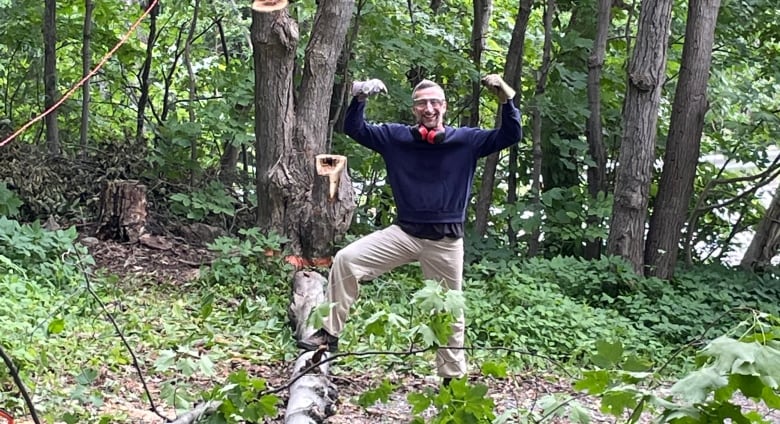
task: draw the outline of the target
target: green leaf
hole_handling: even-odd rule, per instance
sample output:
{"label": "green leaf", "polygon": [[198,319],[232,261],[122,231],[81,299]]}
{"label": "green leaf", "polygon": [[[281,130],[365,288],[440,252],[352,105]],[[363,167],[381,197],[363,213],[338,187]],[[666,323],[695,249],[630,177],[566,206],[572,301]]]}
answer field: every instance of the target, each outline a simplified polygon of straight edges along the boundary
{"label": "green leaf", "polygon": [[574,384],[575,390],[584,391],[592,395],[603,394],[608,387],[611,381],[610,373],[605,370],[596,370],[594,371],[586,371],[583,373],[583,377]]}
{"label": "green leaf", "polygon": [[605,393],[602,398],[601,405],[601,409],[603,412],[607,412],[615,416],[621,416],[627,410],[631,410],[635,408],[637,404],[636,394],[628,390],[622,390],[616,388]]}
{"label": "green leaf", "polygon": [[418,414],[426,410],[431,404],[431,399],[423,394],[419,393],[409,393],[407,396],[407,400],[412,407],[412,414]]}
{"label": "green leaf", "polygon": [[57,319],[52,320],[49,324],[47,328],[47,333],[50,335],[58,334],[65,330],[65,320],[61,318],[57,318]]}
{"label": "green leaf", "polygon": [[583,407],[582,405],[577,402],[570,402],[570,412],[569,417],[572,423],[589,424],[591,418],[588,410]]}
{"label": "green leaf", "polygon": [[614,368],[621,361],[623,353],[623,345],[619,342],[611,343],[605,340],[596,341],[597,354],[592,357],[593,364],[605,369]]}
{"label": "green leaf", "polygon": [[366,324],[363,326],[365,335],[374,335],[381,336],[385,334],[385,329],[388,322],[388,313],[385,311],[378,311],[366,320]]}
{"label": "green leaf", "polygon": [[76,377],[76,382],[81,385],[85,386],[90,384],[95,381],[98,376],[98,371],[95,369],[90,367],[86,367],[82,369]]}
{"label": "green leaf", "polygon": [[499,378],[506,378],[508,374],[507,373],[507,364],[504,362],[495,362],[489,361],[482,364],[481,368],[482,374]]}
{"label": "green leaf", "polygon": [[262,413],[262,417],[272,417],[277,415],[277,406],[280,401],[279,397],[275,395],[263,395],[257,402],[260,407],[259,411]]}
{"label": "green leaf", "polygon": [[728,384],[728,379],[717,371],[712,367],[705,367],[691,373],[676,383],[671,388],[671,392],[681,396],[685,399],[693,403],[701,402],[705,400],[709,393]]}
{"label": "green leaf", "polygon": [[446,310],[443,298],[443,289],[439,283],[429,280],[425,281],[425,287],[416,292],[413,296],[413,302],[425,313],[432,313]]}
{"label": "green leaf", "polygon": [[389,396],[397,388],[386,379],[381,382],[379,386],[373,389],[368,390],[362,393],[359,397],[357,403],[364,408],[374,405],[378,401],[385,403],[389,401]]}

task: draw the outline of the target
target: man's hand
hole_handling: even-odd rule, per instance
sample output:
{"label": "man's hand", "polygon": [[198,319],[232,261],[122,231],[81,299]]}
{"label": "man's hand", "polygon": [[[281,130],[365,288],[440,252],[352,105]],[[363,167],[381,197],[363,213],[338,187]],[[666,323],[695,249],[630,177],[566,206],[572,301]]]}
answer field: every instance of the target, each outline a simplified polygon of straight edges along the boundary
{"label": "man's hand", "polygon": [[510,87],[498,74],[491,74],[482,78],[481,82],[491,92],[498,96],[500,103],[506,103],[507,101],[515,96],[515,90]]}
{"label": "man's hand", "polygon": [[372,79],[364,81],[357,81],[353,82],[351,93],[353,97],[354,96],[358,97],[358,100],[363,101],[368,97],[378,93],[388,93],[385,84],[381,80],[377,79]]}

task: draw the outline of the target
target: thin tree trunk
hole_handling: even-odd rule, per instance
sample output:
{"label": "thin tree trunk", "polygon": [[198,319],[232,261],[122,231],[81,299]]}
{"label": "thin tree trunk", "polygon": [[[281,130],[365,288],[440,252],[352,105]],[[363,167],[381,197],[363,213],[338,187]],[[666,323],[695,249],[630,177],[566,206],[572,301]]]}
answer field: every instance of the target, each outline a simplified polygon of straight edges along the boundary
{"label": "thin tree trunk", "polygon": [[[524,46],[526,30],[531,13],[531,7],[534,0],[521,0],[507,55],[503,78],[511,86],[515,87],[519,97],[522,88],[520,84],[524,54]],[[486,234],[490,208],[492,204],[493,189],[495,182],[495,175],[499,158],[499,151],[486,157],[481,184],[475,209],[475,219],[474,228],[477,235],[481,237]],[[519,106],[521,101],[516,97],[513,101]],[[500,118],[500,110],[496,116],[497,124]]]}
{"label": "thin tree trunk", "polygon": [[641,7],[636,45],[628,68],[628,88],[623,117],[623,132],[618,162],[614,204],[606,250],[612,255],[623,257],[631,263],[634,270],[640,275],[643,271],[643,256],[645,226],[653,164],[658,111],[662,89],[664,84],[672,0],[644,0]]}
{"label": "thin tree trunk", "polygon": [[147,40],[147,47],[144,61],[139,78],[139,86],[140,94],[138,102],[136,120],[136,142],[140,147],[145,145],[144,129],[145,111],[148,102],[149,94],[149,78],[153,57],[153,52],[157,36],[156,22],[159,9],[159,3],[150,11],[149,18],[149,32]]}
{"label": "thin tree trunk", "polygon": [[[43,27],[44,49],[44,73],[45,109],[48,110],[53,107],[59,99],[59,95],[57,85],[57,76],[56,45],[57,41],[56,22],[56,0],[45,0]],[[55,108],[45,117],[46,135],[46,141],[49,154],[54,155],[59,155],[61,151],[57,118],[59,113]]]}
{"label": "thin tree trunk", "polygon": [[680,74],[674,101],[663,166],[657,197],[654,203],[645,249],[645,273],[668,280],[674,275],[679,249],[682,228],[691,202],[696,171],[700,153],[700,145],[705,115],[708,107],[707,90],[715,28],[721,0],[690,0]]}
{"label": "thin tree trunk", "polygon": [[[541,100],[545,93],[548,73],[551,63],[552,33],[552,20],[555,8],[555,0],[547,0],[544,16],[544,41],[542,62],[537,73],[538,77],[535,90],[532,111],[532,146],[533,158],[531,188],[531,202],[532,210],[539,214],[542,210],[541,199],[541,181],[543,152],[542,147],[542,117],[540,108]],[[531,232],[528,243],[528,257],[535,257],[538,253],[540,244],[541,230],[539,223]]]}
{"label": "thin tree trunk", "polygon": [[[612,0],[599,0],[596,34],[592,51],[588,61],[588,100],[590,115],[587,121],[587,130],[586,134],[589,147],[589,153],[594,164],[588,167],[587,173],[589,193],[592,199],[596,200],[600,194],[606,192],[606,154],[603,142],[601,106],[601,78],[606,49],[608,32],[611,24],[611,10]],[[602,238],[586,242],[584,257],[588,259],[600,258],[601,252]],[[597,226],[601,224],[594,218],[588,218],[587,226]]]}
{"label": "thin tree trunk", "polygon": [[[184,48],[184,61],[187,69],[188,77],[188,90],[189,100],[187,109],[190,124],[194,124],[196,119],[195,114],[196,90],[196,82],[191,60],[191,50],[196,28],[199,10],[200,0],[195,0],[193,14]],[[197,156],[198,145],[196,137],[190,137],[190,179],[189,183],[191,187],[195,187],[198,155]]]}
{"label": "thin tree trunk", "polygon": [[[485,48],[485,40],[492,14],[493,5],[491,0],[473,0],[473,6],[474,16],[471,37],[471,59],[478,72],[481,70],[481,62],[482,54]],[[481,86],[480,79],[476,78],[472,83],[472,92],[470,100],[468,126],[473,127],[478,127],[480,123],[480,116],[479,112],[480,106],[480,98]]]}
{"label": "thin tree trunk", "polygon": [[[82,73],[83,77],[87,76],[91,70],[91,49],[92,27],[92,16],[94,8],[94,4],[92,0],[85,0],[85,10],[83,34],[82,59]],[[86,150],[88,143],[89,113],[90,95],[90,79],[87,78],[82,87],[82,100],[81,117],[80,140],[80,154],[83,159],[86,155]]]}

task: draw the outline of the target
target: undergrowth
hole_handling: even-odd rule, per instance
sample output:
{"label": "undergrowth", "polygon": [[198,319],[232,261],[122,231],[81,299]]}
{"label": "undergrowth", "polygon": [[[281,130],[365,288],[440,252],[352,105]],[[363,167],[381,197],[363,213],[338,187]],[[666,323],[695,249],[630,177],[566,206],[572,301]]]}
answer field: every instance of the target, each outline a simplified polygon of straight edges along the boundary
{"label": "undergrowth", "polygon": [[[672,282],[636,277],[622,261],[612,258],[595,261],[559,258],[510,263],[485,261],[466,266],[463,297],[456,298],[423,281],[417,266],[406,266],[363,285],[341,341],[343,351],[382,350],[386,355],[344,358],[336,365],[342,372],[359,373],[373,371],[431,375],[435,346],[445,344],[452,313],[465,306],[469,360],[473,370],[502,379],[514,372],[530,370],[581,379],[580,388],[607,400],[605,410],[627,418],[640,404],[668,417],[711,416],[695,404],[675,403],[637,384],[695,376],[713,376],[711,387],[722,410],[729,407],[729,398],[736,390],[775,406],[778,377],[761,367],[729,369],[717,355],[724,339],[776,348],[778,282],[714,265],[681,272]],[[292,270],[277,253],[284,240],[249,229],[238,238],[222,237],[209,247],[220,256],[196,281],[167,287],[100,274],[73,229],[50,232],[36,224],[25,225],[0,217],[0,346],[13,360],[46,422],[130,422],[127,413],[109,409],[118,400],[155,404],[163,415],[185,410],[204,398],[223,402],[217,416],[227,422],[278,414],[279,398],[265,395],[267,386],[261,375],[251,374],[258,366],[292,361],[296,352],[287,318]],[[435,404],[439,423],[471,411],[475,422],[528,419],[529,411],[510,411],[498,418],[484,397],[486,386],[460,380],[447,391],[419,393],[409,399],[414,415]],[[7,368],[0,366],[0,406],[20,416],[27,409]],[[386,399],[394,388],[384,381],[354,402],[365,406]],[[119,342],[117,330],[107,318],[111,314],[142,366],[136,370],[133,355]],[[152,382],[149,396],[139,382],[130,392],[119,381],[140,381],[142,375]],[[573,423],[582,412],[569,400],[562,400]],[[762,310],[748,331],[739,325]],[[415,355],[399,355],[413,348],[420,349]],[[693,361],[698,351],[703,359]]]}

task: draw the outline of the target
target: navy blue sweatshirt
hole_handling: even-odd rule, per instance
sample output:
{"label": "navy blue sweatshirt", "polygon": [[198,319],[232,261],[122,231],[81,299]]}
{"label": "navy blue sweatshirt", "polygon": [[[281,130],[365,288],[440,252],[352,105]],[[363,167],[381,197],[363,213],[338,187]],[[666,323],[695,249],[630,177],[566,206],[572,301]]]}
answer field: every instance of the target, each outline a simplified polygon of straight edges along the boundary
{"label": "navy blue sweatshirt", "polygon": [[415,138],[412,131],[416,131],[415,127],[396,123],[373,125],[366,123],[364,116],[365,103],[353,98],[346,112],[344,127],[344,132],[362,145],[379,153],[385,161],[388,178],[396,204],[399,221],[411,223],[432,224],[465,223],[467,205],[478,159],[517,143],[521,137],[520,113],[511,100],[501,106],[501,128],[492,130],[464,127],[457,128],[445,126],[445,139],[439,144],[430,144]]}

